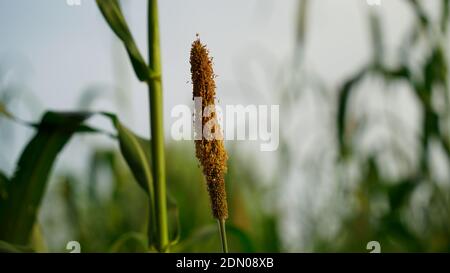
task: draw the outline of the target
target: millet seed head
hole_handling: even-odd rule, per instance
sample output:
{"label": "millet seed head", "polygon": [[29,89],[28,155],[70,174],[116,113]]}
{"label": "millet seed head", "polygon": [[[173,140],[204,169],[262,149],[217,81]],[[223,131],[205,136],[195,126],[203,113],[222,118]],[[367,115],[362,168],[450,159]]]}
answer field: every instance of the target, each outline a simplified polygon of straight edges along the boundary
{"label": "millet seed head", "polygon": [[[201,140],[195,140],[196,155],[200,162],[205,177],[210,198],[213,216],[218,219],[222,220],[228,218],[228,211],[225,187],[225,181],[224,177],[227,169],[227,156],[222,137],[213,139],[207,138],[203,135]],[[208,55],[209,53],[206,47],[198,39],[193,42],[190,56],[191,72],[193,87],[193,98],[198,97],[202,97],[202,112],[194,113],[201,116],[207,106],[213,111],[209,117],[202,117],[202,128],[204,128],[206,123],[213,124],[211,132],[217,135],[221,134],[215,111],[215,77],[212,66],[212,60]]]}

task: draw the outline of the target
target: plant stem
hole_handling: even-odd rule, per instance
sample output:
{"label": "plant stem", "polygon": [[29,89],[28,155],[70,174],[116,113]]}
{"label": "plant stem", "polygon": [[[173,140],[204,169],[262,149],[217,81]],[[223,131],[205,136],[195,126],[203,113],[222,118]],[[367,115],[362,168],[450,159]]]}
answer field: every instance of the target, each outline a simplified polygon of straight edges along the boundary
{"label": "plant stem", "polygon": [[161,69],[161,59],[158,21],[157,0],[148,0],[148,46],[149,68],[157,77],[152,79],[148,82],[149,92],[150,116],[151,140],[152,165],[155,188],[156,239],[156,246],[159,252],[168,252],[169,241],[168,234],[167,213],[166,190],[165,157],[163,118],[163,103],[162,90]]}
{"label": "plant stem", "polygon": [[227,236],[226,234],[225,219],[218,219],[219,230],[221,238],[221,241],[223,253],[228,253]]}

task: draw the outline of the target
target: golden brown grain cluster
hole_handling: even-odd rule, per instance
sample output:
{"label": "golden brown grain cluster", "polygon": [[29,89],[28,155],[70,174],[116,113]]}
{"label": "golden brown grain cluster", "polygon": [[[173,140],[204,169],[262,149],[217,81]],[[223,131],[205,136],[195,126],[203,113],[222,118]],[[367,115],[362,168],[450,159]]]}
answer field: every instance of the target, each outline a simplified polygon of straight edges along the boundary
{"label": "golden brown grain cluster", "polygon": [[207,123],[212,124],[210,134],[217,136],[213,139],[203,134],[201,141],[195,139],[196,155],[200,162],[205,177],[210,198],[213,216],[218,219],[222,220],[228,218],[228,209],[227,204],[224,178],[226,171],[227,154],[224,147],[223,138],[218,136],[222,136],[215,111],[215,87],[214,74],[212,66],[212,60],[208,55],[208,49],[197,39],[192,45],[190,58],[192,82],[193,82],[193,98],[198,97],[202,98],[202,110],[196,109],[195,115],[202,115],[207,106],[213,112],[207,117],[202,117],[202,129]]}

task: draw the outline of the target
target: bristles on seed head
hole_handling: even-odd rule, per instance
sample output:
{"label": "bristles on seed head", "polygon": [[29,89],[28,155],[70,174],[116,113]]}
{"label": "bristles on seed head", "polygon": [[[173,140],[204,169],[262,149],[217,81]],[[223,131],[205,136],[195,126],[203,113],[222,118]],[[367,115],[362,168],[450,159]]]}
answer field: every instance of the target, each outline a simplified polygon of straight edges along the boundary
{"label": "bristles on seed head", "polygon": [[[228,218],[228,209],[227,204],[224,178],[226,171],[227,154],[222,139],[207,140],[204,135],[201,140],[195,140],[196,155],[202,165],[203,173],[205,177],[210,198],[213,216],[218,219],[224,219]],[[199,39],[193,41],[190,57],[192,84],[193,82],[193,98],[198,97],[202,97],[202,112],[194,114],[201,115],[207,106],[214,110],[215,100],[215,77],[212,66],[212,60],[208,55],[209,53],[206,46],[202,45]],[[220,129],[218,123],[215,111],[208,117],[202,117],[202,128],[204,128],[205,124],[214,119],[213,123],[214,125],[212,131],[216,133],[220,133]]]}
{"label": "bristles on seed head", "polygon": [[191,50],[190,60],[191,68],[191,73],[193,85],[193,97],[201,97],[203,101],[203,107],[214,104],[215,92],[215,87],[214,74],[212,66],[212,60],[208,57],[209,52],[205,46],[201,44],[200,39],[198,39],[193,42]]}

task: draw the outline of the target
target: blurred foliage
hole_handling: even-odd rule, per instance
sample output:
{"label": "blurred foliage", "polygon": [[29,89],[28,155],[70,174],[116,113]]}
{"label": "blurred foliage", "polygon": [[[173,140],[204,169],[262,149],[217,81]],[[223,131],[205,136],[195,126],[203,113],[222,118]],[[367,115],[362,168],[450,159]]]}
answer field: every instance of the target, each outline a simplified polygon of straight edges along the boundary
{"label": "blurred foliage", "polygon": [[[442,12],[439,20],[433,20],[424,9],[421,1],[406,1],[414,12],[416,19],[410,33],[407,33],[407,43],[399,51],[403,57],[399,60],[387,62],[383,40],[383,33],[379,15],[373,12],[369,15],[371,28],[373,49],[373,59],[369,63],[343,84],[339,91],[337,120],[336,121],[340,151],[339,165],[343,166],[357,160],[362,172],[356,187],[351,193],[356,201],[351,215],[344,220],[340,231],[336,237],[337,241],[325,241],[318,239],[316,245],[317,251],[361,251],[367,242],[375,240],[380,242],[383,252],[450,252],[450,188],[448,183],[440,184],[432,174],[431,145],[435,143],[444,156],[445,169],[450,170],[450,139],[448,123],[450,114],[449,100],[447,27],[448,23],[449,1],[443,0],[441,4]],[[382,155],[388,150],[395,151],[399,147],[389,146],[362,158],[356,153],[358,138],[374,124],[364,124],[364,120],[356,120],[349,109],[351,98],[358,89],[358,85],[368,76],[380,78],[387,84],[404,81],[410,87],[419,104],[422,117],[419,135],[417,133],[419,157],[417,166],[412,165],[404,175],[394,180],[383,175],[383,168]],[[424,43],[427,54],[422,63],[411,62],[410,58]],[[442,98],[446,108],[442,111],[433,105],[433,95]],[[427,204],[418,207],[415,200],[418,196],[429,193]],[[385,208],[380,212],[377,208],[381,203]],[[401,159],[401,150],[395,154]],[[402,134],[415,134],[405,130]],[[398,123],[391,117],[391,122]],[[408,161],[404,158],[398,161]],[[390,65],[397,62],[397,66]]]}
{"label": "blurred foliage", "polygon": [[[147,243],[145,235],[146,229],[146,213],[148,209],[145,195],[133,180],[132,175],[120,154],[113,150],[99,150],[93,151],[89,164],[89,177],[88,184],[84,185],[75,174],[60,175],[57,194],[61,195],[65,209],[66,218],[70,221],[71,232],[67,239],[79,241],[82,247],[82,252],[143,252]],[[180,232],[179,244],[175,245],[172,251],[205,252],[220,252],[220,241],[215,221],[210,214],[209,200],[201,172],[193,153],[193,145],[173,142],[168,145],[168,186],[173,198],[177,201],[179,210]],[[229,182],[230,208],[231,212],[228,227],[230,249],[235,252],[273,251],[280,251],[274,216],[266,215],[261,212],[254,214],[245,214],[246,209],[255,199],[242,200],[241,188]],[[232,174],[238,166],[240,170],[245,164],[231,159],[230,166],[230,175],[234,178],[228,181],[250,181],[254,175],[251,170],[246,173]],[[110,183],[110,193],[101,198],[99,182]],[[60,243],[59,248],[53,250],[64,251],[65,245]]]}

